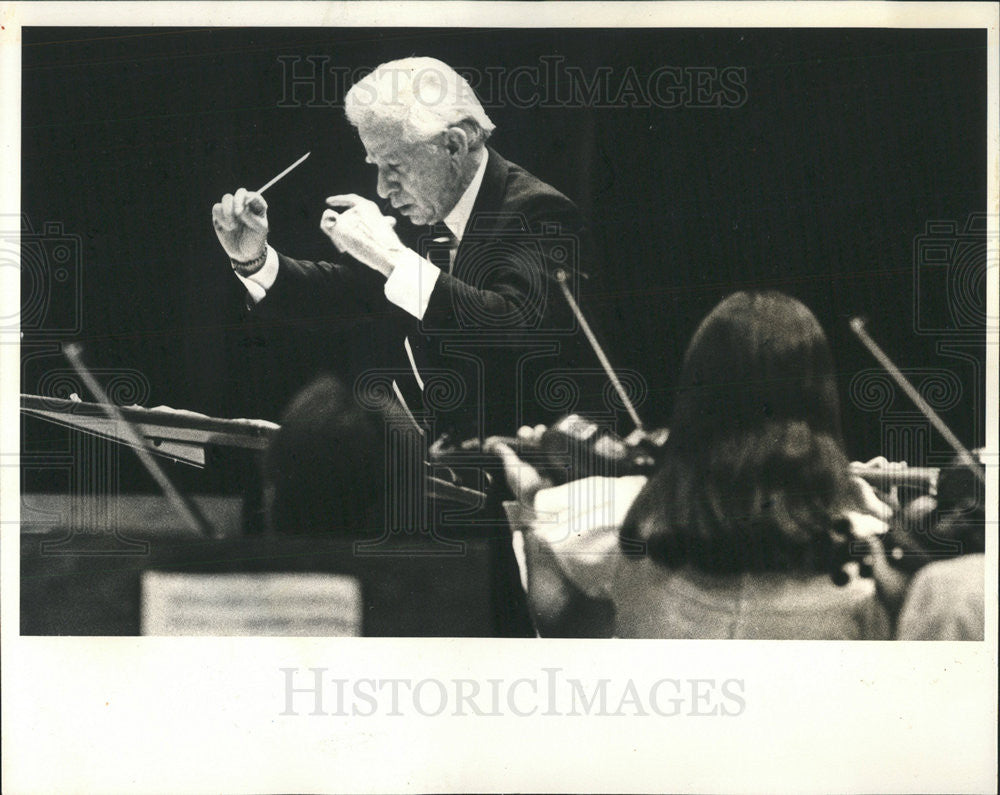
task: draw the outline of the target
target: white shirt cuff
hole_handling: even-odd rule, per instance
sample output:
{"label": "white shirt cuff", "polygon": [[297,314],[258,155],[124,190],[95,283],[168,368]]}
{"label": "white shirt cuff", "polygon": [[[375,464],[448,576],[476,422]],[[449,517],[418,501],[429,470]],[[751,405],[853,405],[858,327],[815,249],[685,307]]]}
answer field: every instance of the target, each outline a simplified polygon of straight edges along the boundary
{"label": "white shirt cuff", "polygon": [[384,292],[387,299],[418,319],[422,319],[427,308],[434,286],[441,273],[440,269],[411,250],[406,250],[400,257],[385,284]]}
{"label": "white shirt cuff", "polygon": [[277,253],[273,248],[267,245],[267,256],[263,267],[255,273],[249,276],[243,276],[234,270],[235,274],[245,286],[252,300],[256,304],[263,300],[267,292],[273,285],[277,277],[279,264]]}

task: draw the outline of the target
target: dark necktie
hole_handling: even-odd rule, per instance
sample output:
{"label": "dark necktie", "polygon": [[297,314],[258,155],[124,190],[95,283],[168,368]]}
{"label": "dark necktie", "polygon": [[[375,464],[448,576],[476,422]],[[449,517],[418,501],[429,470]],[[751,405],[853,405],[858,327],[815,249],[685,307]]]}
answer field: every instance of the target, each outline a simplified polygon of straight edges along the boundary
{"label": "dark necktie", "polygon": [[426,254],[428,260],[442,271],[450,274],[453,268],[455,253],[458,247],[458,242],[455,236],[444,222],[438,222],[430,227],[431,241]]}

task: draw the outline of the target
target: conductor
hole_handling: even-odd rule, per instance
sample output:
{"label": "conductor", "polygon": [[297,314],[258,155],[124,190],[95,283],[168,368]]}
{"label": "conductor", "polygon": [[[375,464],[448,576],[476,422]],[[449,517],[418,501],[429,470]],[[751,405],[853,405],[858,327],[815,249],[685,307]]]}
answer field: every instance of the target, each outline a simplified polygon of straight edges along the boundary
{"label": "conductor", "polygon": [[[268,244],[267,204],[260,194],[240,188],[212,207],[214,229],[235,273],[245,287],[252,313],[266,322],[286,323],[301,317],[374,317],[389,340],[384,358],[366,362],[352,389],[362,403],[391,396],[420,425],[427,440],[484,438],[589,409],[584,390],[569,388],[581,366],[594,364],[555,280],[560,270],[576,290],[590,269],[589,233],[577,206],[560,192],[504,158],[487,144],[495,127],[465,79],[443,62],[429,58],[409,58],[382,64],[352,87],[345,99],[345,110],[377,172],[376,190],[384,205],[355,194],[329,196],[318,224],[335,248],[330,261],[307,262],[284,255]],[[492,588],[498,635],[534,634],[519,584],[508,531],[498,512],[488,510],[475,521],[490,528],[496,572]],[[482,471],[476,469],[471,487],[485,488]]]}
{"label": "conductor", "polygon": [[574,370],[590,361],[553,279],[556,270],[566,271],[575,286],[590,268],[589,234],[578,208],[566,196],[504,158],[487,144],[495,127],[465,79],[447,65],[432,58],[409,58],[383,64],[352,87],[345,99],[345,110],[377,172],[377,192],[385,206],[355,194],[330,196],[318,224],[341,255],[318,263],[292,259],[268,245],[267,204],[262,196],[242,188],[224,196],[212,211],[215,231],[257,314],[284,321],[317,306],[327,317],[335,313],[378,315],[395,338],[388,361],[370,361],[367,378],[386,377],[396,397],[429,428],[429,439],[448,433],[460,439],[505,432],[585,408],[579,389],[561,403],[546,386],[557,372],[572,380]]}

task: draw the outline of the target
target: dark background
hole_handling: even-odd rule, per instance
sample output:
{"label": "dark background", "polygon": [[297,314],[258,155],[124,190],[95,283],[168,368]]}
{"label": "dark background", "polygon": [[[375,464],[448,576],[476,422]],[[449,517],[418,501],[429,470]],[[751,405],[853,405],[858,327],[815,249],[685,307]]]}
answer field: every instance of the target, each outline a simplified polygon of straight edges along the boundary
{"label": "dark background", "polygon": [[[116,372],[137,371],[139,402],[189,408],[216,415],[278,417],[283,401],[299,384],[259,372],[269,341],[239,324],[240,289],[211,230],[210,206],[241,184],[254,189],[308,150],[311,159],[268,193],[272,244],[297,258],[328,258],[333,248],[317,229],[325,195],[354,191],[374,198],[374,175],[332,89],[330,100],[289,106],[281,56],[324,56],[328,66],[369,67],[404,55],[432,55],[460,68],[539,67],[541,56],[560,56],[589,76],[606,66],[616,87],[630,65],[641,77],[665,65],[746,68],[746,101],[739,107],[516,107],[513,103],[488,104],[497,150],[576,200],[592,221],[604,264],[587,310],[600,318],[614,363],[644,375],[650,391],[640,411],[649,424],[666,423],[681,357],[696,324],[720,299],[737,288],[768,287],[796,295],[815,311],[831,339],[840,372],[848,452],[855,459],[888,452],[887,428],[913,414],[904,397],[891,393],[880,411],[850,392],[852,378],[875,363],[846,329],[849,316],[866,315],[873,335],[902,367],[930,377],[927,388],[960,438],[971,446],[983,443],[984,237],[937,231],[939,264],[921,265],[928,222],[949,221],[961,233],[971,214],[986,210],[986,32],[980,31],[876,30],[602,30],[25,29],[23,46],[22,204],[41,263],[22,279],[24,351],[22,392],[57,391],[52,371],[66,368],[53,343],[72,339],[83,342],[89,364],[111,380]],[[898,453],[913,463],[941,464],[947,446],[935,434]],[[79,268],[52,280],[53,239],[63,236],[79,249]],[[26,420],[23,451],[40,450],[65,431]],[[225,476],[210,471],[180,475],[198,490],[229,489]],[[321,340],[303,343],[321,352]]]}

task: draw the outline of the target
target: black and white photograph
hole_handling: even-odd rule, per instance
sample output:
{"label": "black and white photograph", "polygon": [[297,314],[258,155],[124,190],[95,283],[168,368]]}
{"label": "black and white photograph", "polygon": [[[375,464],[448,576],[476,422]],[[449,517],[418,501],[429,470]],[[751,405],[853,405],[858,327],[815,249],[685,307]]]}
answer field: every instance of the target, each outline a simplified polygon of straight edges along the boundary
{"label": "black and white photograph", "polygon": [[3,11],[2,398],[4,792],[757,791],[989,791],[995,786],[997,633],[997,7],[987,3],[412,3],[18,3]]}

